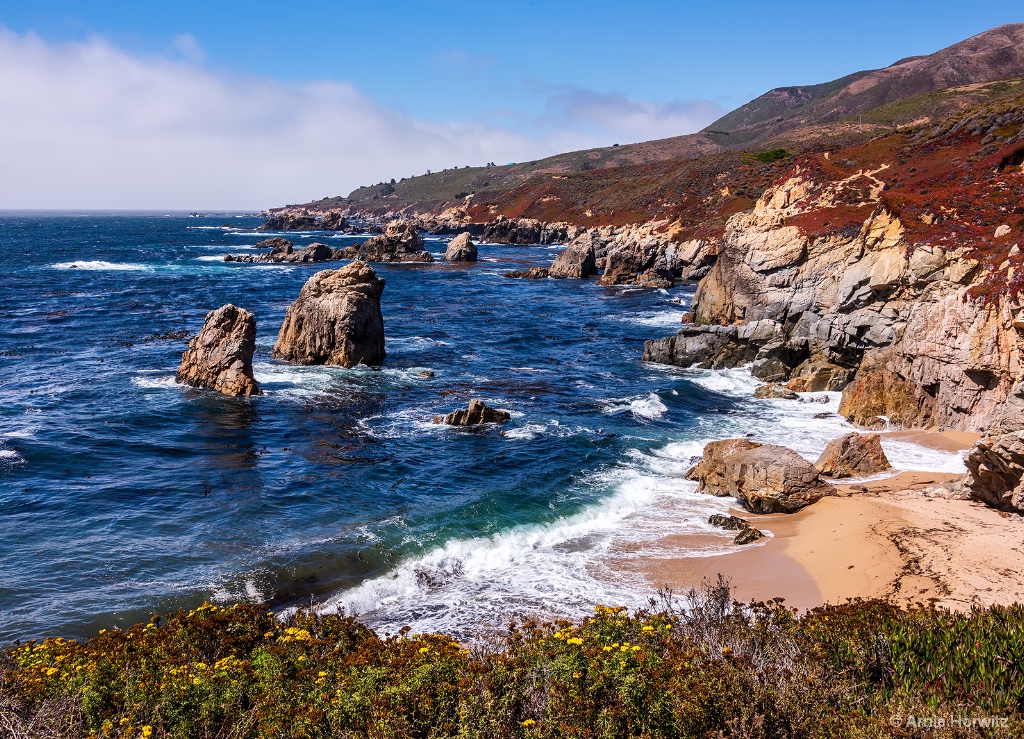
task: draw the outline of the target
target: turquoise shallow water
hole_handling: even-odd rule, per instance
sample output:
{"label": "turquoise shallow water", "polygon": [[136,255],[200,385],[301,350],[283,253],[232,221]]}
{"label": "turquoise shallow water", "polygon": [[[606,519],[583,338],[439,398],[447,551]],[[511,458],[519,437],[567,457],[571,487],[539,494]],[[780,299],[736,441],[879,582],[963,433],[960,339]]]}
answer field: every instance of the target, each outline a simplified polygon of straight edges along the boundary
{"label": "turquoise shallow water", "polygon": [[[116,214],[97,215],[7,214],[0,217],[0,249],[5,256],[0,300],[0,643],[46,635],[82,636],[206,600],[256,600],[282,608],[316,601],[388,629],[404,624],[463,633],[526,612],[573,615],[599,602],[643,603],[654,590],[633,568],[617,566],[641,545],[655,552],[664,533],[707,533],[706,517],[726,504],[697,495],[680,476],[705,440],[742,432],[780,436],[807,454],[841,431],[842,421],[812,421],[822,404],[751,403],[745,372],[698,373],[642,364],[642,341],[673,332],[693,290],[653,291],[598,287],[592,281],[512,280],[499,276],[508,269],[550,264],[551,247],[482,245],[478,265],[378,265],[387,282],[383,303],[388,357],[381,369],[297,367],[269,359],[285,309],[318,266],[269,266],[222,263],[221,254],[248,249],[261,238],[255,217]],[[206,312],[229,301],[255,312],[259,324],[255,372],[267,395],[239,400],[175,385],[172,379],[186,342],[181,333],[198,331]],[[473,433],[430,424],[431,417],[465,405],[472,396],[513,412],[512,423]],[[343,246],[349,238],[291,234],[299,246],[316,238]],[[444,240],[431,240],[427,247],[442,254]]]}

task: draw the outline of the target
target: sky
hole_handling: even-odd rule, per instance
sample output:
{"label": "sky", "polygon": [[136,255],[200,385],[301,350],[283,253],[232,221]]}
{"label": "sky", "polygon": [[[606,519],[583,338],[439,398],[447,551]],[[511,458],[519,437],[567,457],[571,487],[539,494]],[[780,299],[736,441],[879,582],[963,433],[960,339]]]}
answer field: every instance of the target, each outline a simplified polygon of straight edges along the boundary
{"label": "sky", "polygon": [[509,0],[491,3],[445,0],[374,2],[233,2],[92,0],[83,2],[0,0],[0,209],[257,209],[347,193],[358,186],[449,167],[529,160],[567,151],[692,133],[773,87],[823,82],[863,69],[882,67],[906,56],[927,54],[1000,24],[1024,21],[1022,6],[1017,2],[857,2],[634,2]]}

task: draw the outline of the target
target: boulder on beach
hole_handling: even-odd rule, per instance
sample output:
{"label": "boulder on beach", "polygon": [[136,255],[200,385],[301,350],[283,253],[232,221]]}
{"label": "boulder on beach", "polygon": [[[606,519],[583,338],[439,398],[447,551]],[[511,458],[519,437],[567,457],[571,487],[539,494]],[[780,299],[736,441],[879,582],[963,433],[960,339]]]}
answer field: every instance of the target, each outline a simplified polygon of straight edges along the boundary
{"label": "boulder on beach", "polygon": [[815,467],[793,450],[781,446],[756,444],[746,439],[728,439],[706,445],[702,461],[687,473],[687,478],[699,482],[699,491],[719,496],[734,496],[741,501],[754,513],[794,512],[819,500],[832,492],[831,486],[823,480]]}
{"label": "boulder on beach", "polygon": [[993,423],[982,438],[975,443],[965,460],[968,471],[964,484],[965,491],[974,499],[1003,510],[1024,513],[1024,381],[1015,385]]}
{"label": "boulder on beach", "polygon": [[192,339],[183,355],[176,377],[177,382],[196,387],[209,388],[228,395],[239,396],[259,395],[261,391],[253,376],[252,359],[255,347],[256,325],[254,315],[246,310],[227,304],[207,314],[201,331]]}
{"label": "boulder on beach", "polygon": [[476,262],[478,258],[478,253],[476,245],[472,242],[468,233],[461,233],[449,242],[445,255],[445,260],[453,262]]}
{"label": "boulder on beach", "polygon": [[723,514],[713,514],[708,518],[708,523],[719,528],[727,530],[740,531],[750,527],[749,523],[745,520],[736,516]]}
{"label": "boulder on beach", "polygon": [[380,364],[385,356],[384,328],[380,300],[386,283],[368,264],[356,261],[340,269],[320,271],[309,278],[301,290],[297,299],[288,309],[272,353],[273,357],[307,365],[321,364],[351,367],[361,364],[372,365]]}
{"label": "boulder on beach", "polygon": [[834,478],[861,477],[876,474],[892,467],[881,446],[879,433],[865,434],[852,432],[829,442],[815,465],[822,475]]}
{"label": "boulder on beach", "polygon": [[765,536],[761,530],[751,527],[747,527],[739,532],[733,540],[734,544],[741,545],[749,544],[761,539]]}
{"label": "boulder on beach", "polygon": [[433,417],[433,423],[461,426],[472,426],[491,423],[503,423],[510,420],[511,416],[508,412],[491,408],[481,401],[473,399],[466,410],[457,410],[444,416],[437,416]]}

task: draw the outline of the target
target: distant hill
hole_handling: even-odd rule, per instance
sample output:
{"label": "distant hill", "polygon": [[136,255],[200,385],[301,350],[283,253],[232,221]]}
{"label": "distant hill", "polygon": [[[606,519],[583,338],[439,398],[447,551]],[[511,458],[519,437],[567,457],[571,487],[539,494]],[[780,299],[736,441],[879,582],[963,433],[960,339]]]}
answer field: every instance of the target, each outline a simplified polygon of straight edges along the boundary
{"label": "distant hill", "polygon": [[[861,115],[871,122],[906,124],[918,118],[947,114],[971,101],[972,86],[1024,76],[1024,23],[997,27],[930,55],[905,58],[883,69],[858,72],[833,81],[811,86],[786,87],[774,89],[712,123],[705,131],[726,132],[728,137],[712,134],[718,142],[731,148],[746,144],[753,145],[803,127],[841,121]],[[953,90],[947,95],[930,94]]]}
{"label": "distant hill", "polygon": [[[517,201],[516,210],[536,212],[524,199],[545,191],[554,178],[570,176],[575,181],[601,181],[600,191],[616,190],[619,199],[632,190],[616,180],[639,175],[665,177],[680,169],[707,170],[698,161],[710,157],[720,163],[727,152],[759,153],[784,148],[790,153],[815,147],[817,141],[846,145],[905,125],[944,118],[1014,90],[1024,77],[1024,23],[997,27],[935,53],[903,59],[883,69],[857,72],[819,85],[776,88],[732,112],[697,133],[660,140],[565,153],[535,161],[499,166],[455,168],[420,176],[359,188],[345,197],[328,198],[304,205],[312,211],[346,207],[369,215],[400,212],[436,212],[474,195],[475,202]],[[631,217],[641,209],[619,205],[616,220]],[[589,209],[574,198],[573,211]]]}

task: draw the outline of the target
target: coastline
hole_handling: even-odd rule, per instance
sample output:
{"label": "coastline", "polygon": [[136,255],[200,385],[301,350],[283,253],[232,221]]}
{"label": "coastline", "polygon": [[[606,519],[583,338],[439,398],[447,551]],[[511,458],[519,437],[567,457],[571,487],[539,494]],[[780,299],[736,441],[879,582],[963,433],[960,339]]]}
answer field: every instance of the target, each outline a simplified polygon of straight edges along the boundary
{"label": "coastline", "polygon": [[[1024,553],[1024,519],[957,496],[954,484],[962,474],[904,471],[884,479],[835,484],[836,494],[795,513],[758,515],[735,507],[731,512],[748,520],[751,525],[772,534],[762,542],[716,556],[649,557],[621,562],[621,568],[643,575],[656,587],[668,587],[677,594],[721,575],[730,581],[737,600],[784,598],[787,605],[800,611],[853,598],[889,598],[899,605],[931,604],[964,612],[973,606],[1024,602],[1024,583],[1019,575],[1019,563]],[[959,451],[975,435],[918,430],[889,433],[893,438],[944,451]]]}

